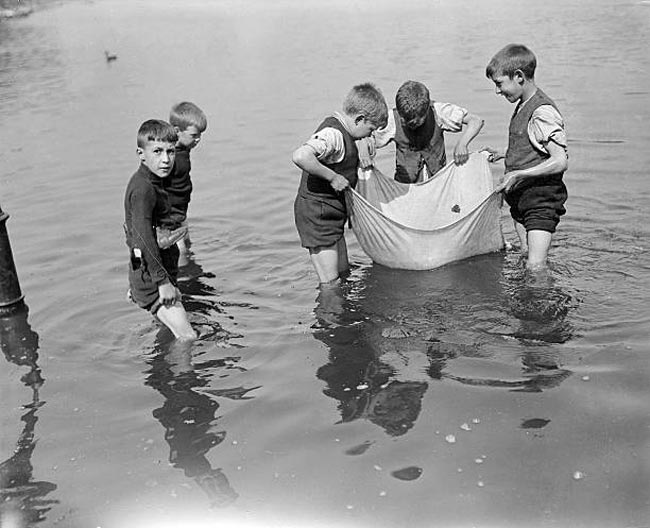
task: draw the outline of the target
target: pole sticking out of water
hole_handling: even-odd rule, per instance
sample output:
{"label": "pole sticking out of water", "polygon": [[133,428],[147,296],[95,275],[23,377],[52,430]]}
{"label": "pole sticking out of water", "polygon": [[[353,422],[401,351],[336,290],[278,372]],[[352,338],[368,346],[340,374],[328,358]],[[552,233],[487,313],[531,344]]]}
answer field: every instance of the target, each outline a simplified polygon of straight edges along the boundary
{"label": "pole sticking out of water", "polygon": [[13,255],[6,227],[6,221],[9,217],[8,213],[3,212],[0,206],[0,315],[9,313],[21,307],[23,303],[23,295],[21,291],[13,258]]}

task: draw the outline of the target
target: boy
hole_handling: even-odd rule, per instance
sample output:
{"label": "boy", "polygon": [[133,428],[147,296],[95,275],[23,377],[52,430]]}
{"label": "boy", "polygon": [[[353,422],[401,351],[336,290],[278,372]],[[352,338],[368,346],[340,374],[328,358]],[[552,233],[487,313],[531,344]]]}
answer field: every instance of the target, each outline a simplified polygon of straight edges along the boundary
{"label": "boy", "polygon": [[171,330],[175,337],[181,339],[194,339],[196,335],[188,320],[187,314],[181,302],[181,295],[176,285],[179,251],[174,240],[165,240],[157,236],[157,230],[171,231],[179,226],[171,218],[167,193],[163,187],[163,181],[171,174],[176,152],[175,147],[178,137],[171,124],[158,120],[147,120],[139,127],[137,138],[137,152],[142,164],[128,182],[124,200],[126,241],[130,251],[129,284],[129,296],[140,307],[149,311]]}
{"label": "boy", "polygon": [[510,122],[508,147],[506,152],[488,148],[484,149],[490,153],[491,162],[505,157],[505,179],[497,189],[502,191],[510,210],[521,245],[522,251],[527,252],[526,269],[533,271],[545,268],[552,237],[561,216],[565,214],[564,204],[567,198],[567,190],[562,177],[568,166],[567,141],[562,117],[554,102],[537,87],[535,81],[536,57],[526,46],[518,44],[508,44],[493,57],[486,68],[486,76],[494,82],[497,95],[503,95],[509,102],[517,105]]}
{"label": "boy", "polygon": [[355,188],[358,178],[357,173],[359,161],[355,140],[370,136],[378,127],[385,126],[387,121],[387,105],[379,89],[372,84],[364,83],[353,87],[344,100],[342,110],[325,119],[310,138],[293,153],[293,162],[303,171],[294,207],[295,221],[303,247],[309,250],[311,261],[317,273],[321,284],[335,282],[349,267],[347,251],[344,235],[344,226],[347,219],[347,211],[344,191],[349,187]]}
{"label": "boy", "polygon": [[[169,122],[174,128],[178,136],[178,140],[176,144],[176,157],[172,173],[165,181],[165,188],[169,196],[172,218],[183,226],[187,228],[187,213],[192,191],[192,183],[190,177],[191,164],[190,159],[190,152],[200,141],[202,134],[207,129],[207,119],[203,111],[197,106],[190,102],[182,102],[173,106],[170,112]],[[180,258],[186,263],[190,241],[188,233],[176,242],[180,252]]]}
{"label": "boy", "polygon": [[461,132],[465,127],[454,149],[454,160],[458,165],[465,163],[469,156],[468,144],[477,136],[483,125],[481,118],[454,104],[431,101],[427,87],[422,83],[408,80],[402,84],[396,94],[396,106],[389,115],[387,127],[375,133],[375,145],[371,141],[361,147],[363,166],[370,165],[370,155],[366,153],[366,148],[373,153],[375,148],[382,148],[392,141],[396,143],[396,165],[395,180],[404,183],[414,183],[426,180],[446,165],[446,158],[444,132]]}

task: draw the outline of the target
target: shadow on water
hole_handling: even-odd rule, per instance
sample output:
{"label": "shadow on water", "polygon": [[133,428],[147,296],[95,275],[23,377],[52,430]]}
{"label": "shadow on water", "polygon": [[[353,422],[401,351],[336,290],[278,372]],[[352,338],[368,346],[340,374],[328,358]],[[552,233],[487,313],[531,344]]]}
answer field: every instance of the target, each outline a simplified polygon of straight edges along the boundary
{"label": "shadow on water", "polygon": [[356,272],[338,287],[322,288],[317,299],[313,335],[329,347],[328,362],[317,370],[316,376],[327,383],[324,394],[337,400],[343,423],[362,418],[379,426],[390,436],[402,435],[412,428],[421,410],[423,397],[430,383],[447,380],[467,385],[516,391],[537,392],[555,387],[572,373],[562,367],[562,355],[558,346],[572,338],[572,328],[567,316],[576,303],[549,278],[543,282],[520,279],[521,274],[510,269],[512,260],[504,254],[492,254],[470,259],[428,272],[396,270],[374,265]]}
{"label": "shadow on water", "polygon": [[28,411],[20,418],[24,425],[18,439],[12,456],[0,464],[0,526],[10,526],[22,528],[44,521],[53,504],[58,504],[57,500],[44,498],[58,487],[54,483],[35,480],[33,476],[34,469],[31,460],[36,445],[35,427],[38,420],[37,411],[45,402],[40,400],[39,391],[44,382],[38,362],[39,335],[31,329],[28,320],[28,307],[23,305],[11,315],[0,315],[0,346],[7,362],[30,369],[19,380],[32,391],[31,402],[22,407]]}

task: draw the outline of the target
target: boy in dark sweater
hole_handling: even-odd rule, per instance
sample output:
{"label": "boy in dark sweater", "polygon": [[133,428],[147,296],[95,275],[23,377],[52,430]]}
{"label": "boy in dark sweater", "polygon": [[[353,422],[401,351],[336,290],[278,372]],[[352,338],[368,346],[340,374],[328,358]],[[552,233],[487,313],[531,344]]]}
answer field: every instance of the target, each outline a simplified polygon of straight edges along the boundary
{"label": "boy in dark sweater", "polygon": [[[203,111],[192,102],[182,102],[173,106],[170,112],[169,122],[174,128],[178,136],[176,147],[176,156],[172,174],[165,181],[165,188],[168,192],[172,218],[188,229],[187,213],[193,187],[190,175],[191,166],[190,159],[190,151],[197,146],[200,141],[202,134],[207,129],[207,119]],[[186,262],[190,243],[189,232],[177,242],[180,253],[180,262],[182,266]]]}
{"label": "boy in dark sweater", "polygon": [[518,44],[508,44],[493,57],[486,68],[486,76],[494,82],[497,95],[503,95],[509,102],[517,105],[510,122],[508,148],[505,152],[487,147],[492,162],[505,157],[505,178],[497,190],[501,190],[508,204],[523,251],[527,251],[526,269],[537,270],[546,268],[547,256],[555,230],[561,216],[565,214],[564,204],[567,198],[567,190],[563,180],[563,173],[568,169],[567,141],[562,117],[554,102],[537,87],[535,81],[536,57],[526,46]]}
{"label": "boy in dark sweater", "polygon": [[187,314],[181,302],[181,295],[176,285],[179,252],[175,243],[177,238],[187,232],[172,218],[167,194],[162,183],[171,173],[175,158],[176,132],[170,124],[159,120],[148,120],[143,123],[138,131],[137,142],[137,152],[142,163],[127,185],[124,201],[126,241],[130,251],[129,282],[131,299],[142,308],[151,312],[180,339],[194,339],[196,335],[188,320]]}

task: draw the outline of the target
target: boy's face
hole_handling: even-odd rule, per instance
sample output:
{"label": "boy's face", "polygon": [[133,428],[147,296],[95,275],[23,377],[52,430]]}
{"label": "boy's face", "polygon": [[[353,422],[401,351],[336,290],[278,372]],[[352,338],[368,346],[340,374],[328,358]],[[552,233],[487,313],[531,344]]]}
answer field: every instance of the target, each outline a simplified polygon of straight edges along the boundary
{"label": "boy's face", "polygon": [[522,97],[524,80],[523,76],[517,71],[511,79],[508,75],[501,74],[491,77],[495,85],[495,91],[497,95],[502,95],[511,103],[515,103]]}
{"label": "boy's face", "polygon": [[398,112],[402,126],[410,130],[415,130],[421,127],[424,123],[426,119],[427,112],[426,111],[421,115],[417,116],[409,120],[406,119]]}
{"label": "boy's face", "polygon": [[376,124],[373,123],[364,116],[360,115],[355,118],[354,122],[354,126],[351,131],[351,135],[356,139],[368,137],[378,128]]}
{"label": "boy's face", "polygon": [[152,173],[161,178],[168,177],[172,170],[175,158],[175,144],[171,142],[156,140],[148,142],[144,147],[138,147],[137,152],[141,161]]}
{"label": "boy's face", "polygon": [[202,134],[195,125],[189,125],[185,130],[181,130],[177,127],[175,127],[178,137],[178,145],[184,147],[189,150],[197,146],[201,138]]}

